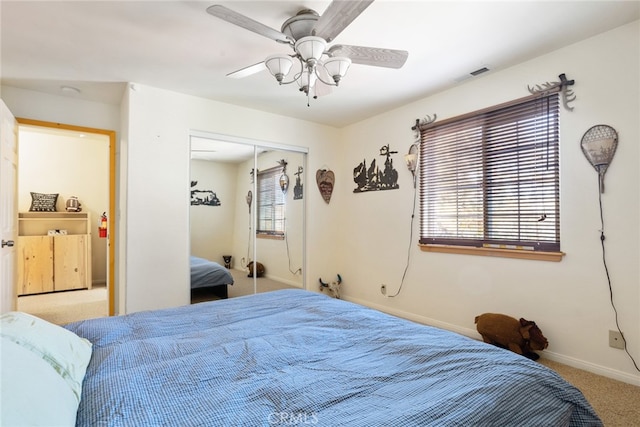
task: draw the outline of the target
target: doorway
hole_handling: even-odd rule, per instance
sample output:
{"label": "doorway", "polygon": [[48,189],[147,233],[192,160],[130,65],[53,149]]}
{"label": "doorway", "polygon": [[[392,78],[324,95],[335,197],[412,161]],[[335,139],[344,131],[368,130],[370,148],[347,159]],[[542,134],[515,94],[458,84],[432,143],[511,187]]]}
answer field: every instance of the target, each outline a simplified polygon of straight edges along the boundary
{"label": "doorway", "polygon": [[[92,243],[89,259],[89,288],[97,292],[69,291],[38,295],[54,305],[61,300],[68,302],[74,299],[78,300],[79,312],[91,316],[90,303],[96,304],[96,299],[104,298],[105,314],[113,315],[115,308],[115,290],[114,286],[115,270],[114,219],[115,211],[115,176],[116,172],[115,143],[115,131],[18,118],[19,137],[18,144],[19,159],[23,159],[21,152],[26,154],[29,146],[48,153],[44,162],[35,169],[33,164],[19,165],[19,177],[24,177],[23,173],[29,173],[31,177],[45,174],[49,177],[46,181],[23,178],[23,182],[18,181],[18,211],[23,212],[30,210],[33,197],[28,193],[41,191],[54,193],[58,191],[60,198],[56,204],[56,211],[64,213],[68,200],[73,196],[77,197],[83,212],[88,214],[88,239]],[[98,225],[103,213],[107,216],[107,234],[99,234]],[[92,169],[101,170],[93,179],[98,181],[96,191],[91,191]],[[60,149],[46,144],[60,143]],[[56,186],[48,186],[51,181],[56,181]],[[20,135],[25,139],[23,148]],[[37,185],[44,182],[42,189]],[[43,162],[41,154],[38,162]]]}

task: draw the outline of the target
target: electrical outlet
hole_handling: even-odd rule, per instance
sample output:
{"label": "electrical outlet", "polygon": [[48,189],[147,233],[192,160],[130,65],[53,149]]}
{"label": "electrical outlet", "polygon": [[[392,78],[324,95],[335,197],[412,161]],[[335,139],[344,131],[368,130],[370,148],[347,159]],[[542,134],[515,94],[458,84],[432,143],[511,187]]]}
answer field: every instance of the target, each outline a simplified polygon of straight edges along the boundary
{"label": "electrical outlet", "polygon": [[384,295],[386,295],[386,285],[384,284],[382,284],[380,288],[381,293]]}
{"label": "electrical outlet", "polygon": [[625,345],[624,346],[624,341],[622,335],[619,331],[615,331],[611,330],[609,332],[609,346],[613,348],[620,349],[624,349]]}

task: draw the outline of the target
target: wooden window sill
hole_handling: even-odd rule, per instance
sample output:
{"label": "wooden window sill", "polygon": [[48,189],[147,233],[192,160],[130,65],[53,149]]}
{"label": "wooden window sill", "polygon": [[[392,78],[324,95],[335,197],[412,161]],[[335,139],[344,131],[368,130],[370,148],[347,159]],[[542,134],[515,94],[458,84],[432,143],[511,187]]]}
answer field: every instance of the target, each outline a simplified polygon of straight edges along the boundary
{"label": "wooden window sill", "polygon": [[511,258],[557,262],[561,261],[565,253],[561,252],[549,252],[509,249],[463,246],[440,245],[426,244],[419,244],[421,250],[425,252],[435,252],[457,254]]}
{"label": "wooden window sill", "polygon": [[265,239],[280,240],[284,240],[285,236],[283,235],[265,234],[257,233],[256,236],[259,239]]}

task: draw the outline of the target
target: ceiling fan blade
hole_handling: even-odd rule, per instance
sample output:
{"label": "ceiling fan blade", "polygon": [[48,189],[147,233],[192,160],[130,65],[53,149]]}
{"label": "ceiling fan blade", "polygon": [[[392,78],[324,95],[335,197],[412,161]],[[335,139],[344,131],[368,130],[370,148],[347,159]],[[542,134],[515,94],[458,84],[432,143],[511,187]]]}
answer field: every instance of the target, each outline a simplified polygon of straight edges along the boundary
{"label": "ceiling fan blade", "polygon": [[239,79],[255,74],[266,69],[266,66],[264,61],[257,63],[243,68],[230,73],[225,76],[229,77]]}
{"label": "ceiling fan blade", "polygon": [[314,35],[325,39],[329,43],[339,34],[358,16],[374,1],[372,0],[333,0],[317,21],[313,31]]}
{"label": "ceiling fan blade", "polygon": [[374,66],[401,69],[408,57],[408,52],[403,50],[399,50],[348,45],[334,45],[329,50],[330,56],[344,56],[350,58],[353,63]]}
{"label": "ceiling fan blade", "polygon": [[[333,92],[333,86],[328,85],[324,83],[319,79],[315,82],[315,96],[320,97],[328,95]],[[322,80],[330,82],[333,81],[332,77],[328,73],[324,67],[317,67],[317,71],[321,76]]]}
{"label": "ceiling fan blade", "polygon": [[241,27],[258,34],[279,42],[288,44],[292,42],[285,34],[241,14],[221,5],[212,5],[206,9],[207,13],[228,22]]}
{"label": "ceiling fan blade", "polygon": [[318,81],[315,86],[315,97],[322,97],[331,94],[333,90],[333,87],[325,84],[319,81]]}

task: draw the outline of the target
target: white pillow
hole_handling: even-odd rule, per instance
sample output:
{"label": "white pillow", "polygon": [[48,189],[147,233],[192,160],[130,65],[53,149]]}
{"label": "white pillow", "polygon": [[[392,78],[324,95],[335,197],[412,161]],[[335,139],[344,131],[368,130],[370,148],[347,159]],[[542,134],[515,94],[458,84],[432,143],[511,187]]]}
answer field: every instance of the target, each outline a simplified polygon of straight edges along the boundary
{"label": "white pillow", "polygon": [[39,318],[22,312],[10,312],[0,316],[0,334],[4,339],[8,339],[30,351],[50,365],[62,378],[68,385],[79,403],[82,389],[82,382],[92,353],[92,345],[88,340],[79,337],[72,332],[68,330]]}
{"label": "white pillow", "polygon": [[6,337],[2,337],[0,341],[0,400],[1,404],[0,419],[0,426],[45,426],[49,427],[58,426],[74,426],[78,405],[77,398],[64,379],[45,361],[38,355],[23,347]]}

